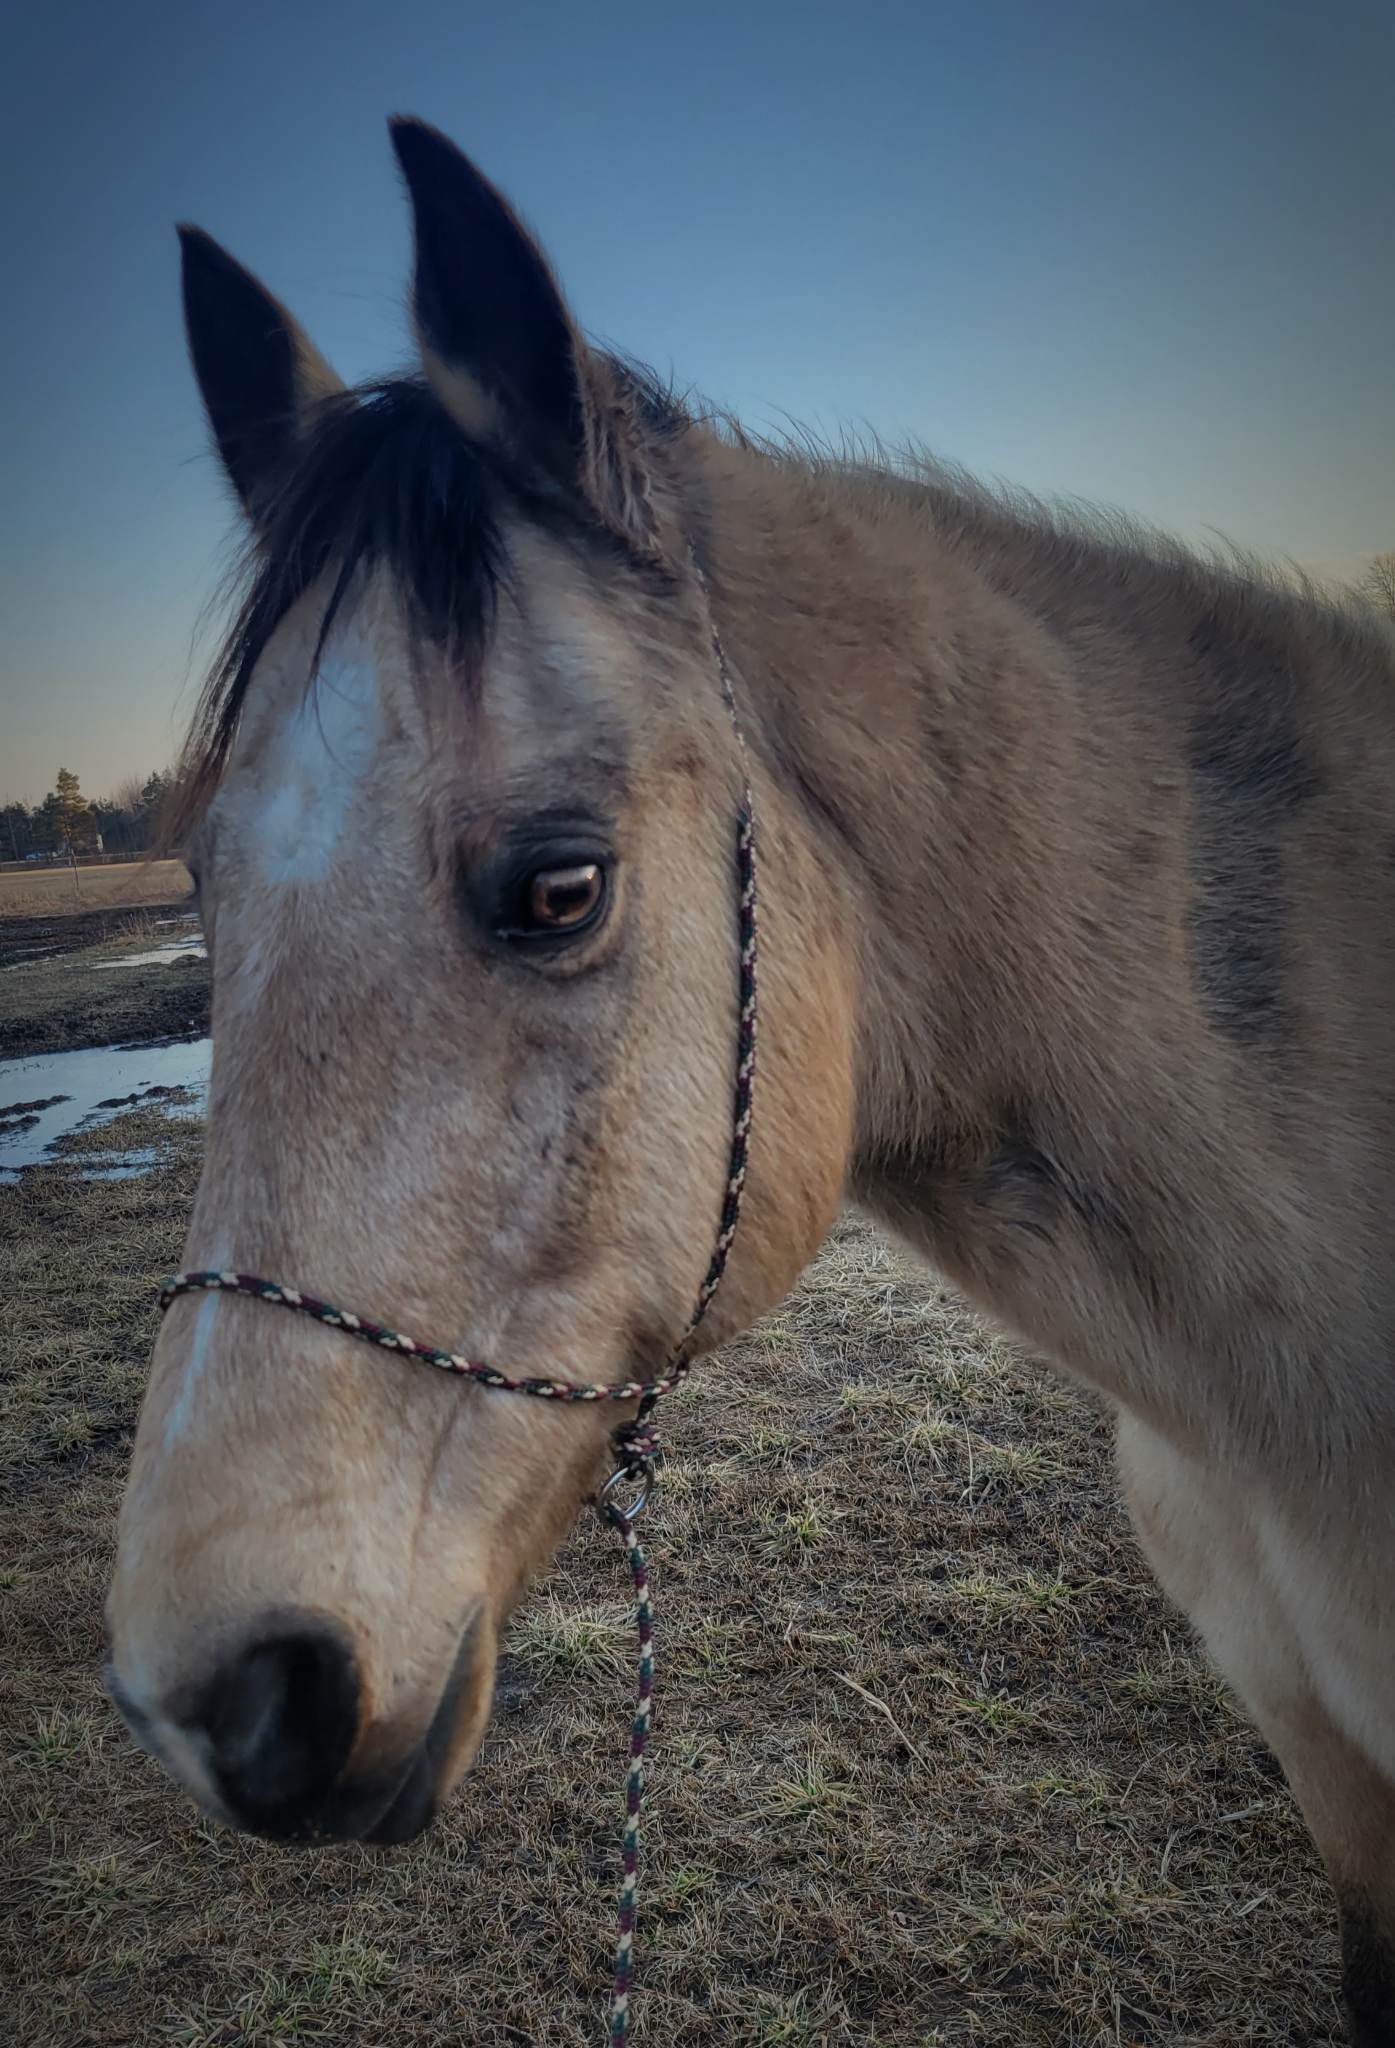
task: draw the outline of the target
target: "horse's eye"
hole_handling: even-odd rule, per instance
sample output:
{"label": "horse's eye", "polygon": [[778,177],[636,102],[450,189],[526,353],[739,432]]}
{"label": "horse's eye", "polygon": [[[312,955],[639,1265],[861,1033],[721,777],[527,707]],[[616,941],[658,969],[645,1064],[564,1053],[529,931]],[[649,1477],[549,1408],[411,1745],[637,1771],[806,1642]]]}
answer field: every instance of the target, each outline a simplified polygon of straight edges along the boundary
{"label": "horse's eye", "polygon": [[575,934],[589,927],[600,913],[606,895],[606,873],[601,863],[590,861],[562,867],[539,869],[526,876],[507,936],[522,939]]}

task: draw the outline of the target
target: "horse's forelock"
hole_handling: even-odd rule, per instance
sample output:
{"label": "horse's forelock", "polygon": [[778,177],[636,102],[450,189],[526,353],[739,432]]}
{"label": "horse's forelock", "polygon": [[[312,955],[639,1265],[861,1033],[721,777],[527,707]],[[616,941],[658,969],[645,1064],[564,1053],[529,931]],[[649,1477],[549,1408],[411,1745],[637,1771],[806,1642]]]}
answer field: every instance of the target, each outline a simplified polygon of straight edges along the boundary
{"label": "horse's forelock", "polygon": [[[175,795],[161,835],[168,849],[184,844],[219,782],[254,672],[279,624],[309,589],[328,578],[328,595],[306,676],[307,688],[336,621],[369,574],[383,571],[396,590],[413,645],[433,649],[465,680],[476,674],[490,633],[499,592],[511,573],[501,530],[507,513],[520,513],[559,536],[595,536],[594,515],[580,494],[573,503],[522,468],[510,467],[507,451],[470,442],[422,380],[405,376],[333,395],[318,403],[290,466],[233,573],[232,618],[216,655],[194,720]],[[656,439],[673,429],[681,411],[652,378],[618,363],[610,365]]]}

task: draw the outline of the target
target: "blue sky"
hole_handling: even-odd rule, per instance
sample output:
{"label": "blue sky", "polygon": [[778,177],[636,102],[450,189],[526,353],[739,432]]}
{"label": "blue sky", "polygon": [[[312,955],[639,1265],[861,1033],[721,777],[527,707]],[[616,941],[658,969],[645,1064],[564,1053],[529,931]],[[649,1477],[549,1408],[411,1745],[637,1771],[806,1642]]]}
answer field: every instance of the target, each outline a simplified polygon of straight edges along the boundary
{"label": "blue sky", "polygon": [[203,224],[289,301],[342,374],[356,378],[404,360],[408,227],[383,125],[389,111],[415,112],[447,128],[513,198],[544,238],[584,325],[761,422],[864,423],[1032,487],[1118,502],[1197,538],[1209,529],[1336,574],[1395,544],[1394,11],[1388,5],[1237,0],[958,0],[956,5],[712,0],[701,8],[527,0],[484,9],[432,0],[97,6],[27,8],[11,20],[0,104],[8,169],[1,202],[10,312],[0,331],[5,483],[0,552],[0,796],[41,797],[62,761],[92,794],[172,757],[198,681],[197,619],[223,566],[233,523],[183,354],[173,221]]}

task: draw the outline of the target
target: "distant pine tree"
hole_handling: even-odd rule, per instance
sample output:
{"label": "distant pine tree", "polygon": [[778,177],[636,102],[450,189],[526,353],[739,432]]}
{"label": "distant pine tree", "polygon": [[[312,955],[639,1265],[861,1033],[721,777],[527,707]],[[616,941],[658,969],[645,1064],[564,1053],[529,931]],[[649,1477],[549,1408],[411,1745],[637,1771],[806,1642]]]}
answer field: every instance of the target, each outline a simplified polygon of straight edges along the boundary
{"label": "distant pine tree", "polygon": [[58,830],[63,845],[75,852],[83,851],[90,845],[95,835],[95,828],[90,808],[81,793],[79,776],[60,766],[53,794]]}

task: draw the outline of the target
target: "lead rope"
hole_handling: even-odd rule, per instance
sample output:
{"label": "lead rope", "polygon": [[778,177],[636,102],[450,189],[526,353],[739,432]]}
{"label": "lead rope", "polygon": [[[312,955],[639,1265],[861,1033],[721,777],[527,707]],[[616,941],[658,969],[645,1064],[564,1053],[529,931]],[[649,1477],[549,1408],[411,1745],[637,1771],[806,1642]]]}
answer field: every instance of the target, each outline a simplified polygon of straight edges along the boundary
{"label": "lead rope", "polygon": [[637,1904],[640,1816],[645,1777],[644,1759],[651,1724],[654,1679],[653,1610],[646,1561],[633,1520],[626,1520],[623,1510],[607,1508],[605,1513],[623,1540],[632,1578],[639,1645],[638,1686],[625,1791],[625,1821],[622,1839],[622,1881],[617,1920],[617,1938],[608,2026],[611,2048],[622,2048],[627,2039]]}
{"label": "lead rope", "polygon": [[[163,1287],[158,1300],[162,1315],[178,1297],[199,1292],[229,1292],[281,1306],[363,1341],[473,1381],[489,1389],[566,1402],[638,1402],[636,1415],[613,1432],[612,1443],[620,1463],[595,1500],[599,1516],[621,1536],[632,1580],[639,1647],[637,1697],[626,1782],[618,1930],[608,2028],[610,2048],[623,2048],[627,2040],[637,1906],[640,1820],[654,1691],[653,1608],[646,1561],[635,1525],[653,1486],[660,1446],[651,1418],[657,1400],[685,1380],[693,1361],[684,1355],[719,1288],[739,1223],[747,1170],[756,1056],[758,937],[755,826],[747,750],[725,653],[713,616],[707,578],[690,546],[690,560],[700,592],[723,701],[739,746],[743,797],[737,823],[739,990],[732,1142],[716,1241],[692,1316],[655,1380],[608,1386],[506,1375],[488,1364],[416,1340],[301,1291],[248,1273],[205,1270],[180,1272]],[[638,1497],[624,1508],[609,1497],[621,1482],[638,1485]]]}

